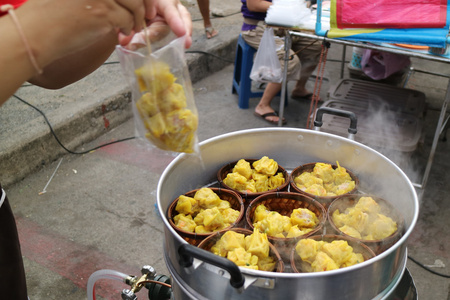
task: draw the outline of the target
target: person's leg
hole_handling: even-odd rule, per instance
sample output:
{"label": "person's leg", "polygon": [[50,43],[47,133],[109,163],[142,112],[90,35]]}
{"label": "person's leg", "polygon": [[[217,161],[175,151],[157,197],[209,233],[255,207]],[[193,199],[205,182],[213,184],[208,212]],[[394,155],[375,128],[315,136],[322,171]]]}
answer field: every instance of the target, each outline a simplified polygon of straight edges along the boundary
{"label": "person's leg", "polygon": [[3,199],[3,203],[0,207],[0,298],[3,299],[27,300],[27,290],[25,274],[22,257],[16,225],[12,211],[6,195],[2,194],[2,190],[0,185],[0,199]]}
{"label": "person's leg", "polygon": [[297,82],[291,94],[291,98],[301,98],[311,96],[311,92],[307,90],[306,85],[310,77],[316,68],[318,64],[320,56],[321,50],[321,45],[319,42],[311,43],[315,40],[298,37],[293,37],[292,42],[292,50],[296,52],[301,64],[301,71],[300,78]]}
{"label": "person's leg", "polygon": [[210,13],[209,0],[197,0],[198,6],[203,19],[206,37],[209,39],[217,35],[218,31],[213,28],[210,17]]}
{"label": "person's leg", "polygon": [[[264,91],[263,95],[258,104],[255,108],[255,113],[260,116],[262,116],[269,113],[274,113],[274,109],[270,105],[272,100],[278,93],[281,89],[281,83],[267,83],[267,85]],[[264,117],[264,119],[270,122],[276,123],[279,121],[279,117],[277,115],[273,114],[272,115],[268,115]]]}

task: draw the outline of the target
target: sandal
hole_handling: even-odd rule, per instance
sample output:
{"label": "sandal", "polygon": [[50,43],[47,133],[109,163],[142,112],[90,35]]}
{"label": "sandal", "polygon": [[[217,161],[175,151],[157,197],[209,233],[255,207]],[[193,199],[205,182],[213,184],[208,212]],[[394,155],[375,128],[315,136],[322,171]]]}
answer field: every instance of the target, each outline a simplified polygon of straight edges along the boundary
{"label": "sandal", "polygon": [[[260,114],[256,112],[254,112],[254,115],[261,118],[267,122],[273,124],[278,124],[279,122],[279,120],[273,120],[266,118],[269,117],[273,116],[275,117],[279,117],[278,113],[274,111],[275,112],[264,113],[266,114]],[[287,122],[285,118],[282,119],[282,123],[284,126]]]}
{"label": "sandal", "polygon": [[211,39],[211,38],[216,36],[218,33],[219,32],[212,27],[205,27],[205,34],[207,39]]}

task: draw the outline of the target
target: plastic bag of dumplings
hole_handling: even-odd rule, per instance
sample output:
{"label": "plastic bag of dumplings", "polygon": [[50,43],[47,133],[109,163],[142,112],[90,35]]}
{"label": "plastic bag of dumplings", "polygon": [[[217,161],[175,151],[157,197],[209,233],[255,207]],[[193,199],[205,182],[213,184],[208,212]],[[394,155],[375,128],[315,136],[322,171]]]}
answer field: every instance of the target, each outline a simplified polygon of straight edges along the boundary
{"label": "plastic bag of dumplings", "polygon": [[123,72],[131,87],[134,118],[137,138],[142,138],[158,148],[167,151],[190,153],[198,153],[198,139],[197,135],[198,115],[193,95],[192,85],[184,53],[185,37],[176,38],[167,25],[159,25],[144,30],[146,36],[145,41],[135,42],[145,44],[137,50],[133,51],[117,45],[116,49]]}

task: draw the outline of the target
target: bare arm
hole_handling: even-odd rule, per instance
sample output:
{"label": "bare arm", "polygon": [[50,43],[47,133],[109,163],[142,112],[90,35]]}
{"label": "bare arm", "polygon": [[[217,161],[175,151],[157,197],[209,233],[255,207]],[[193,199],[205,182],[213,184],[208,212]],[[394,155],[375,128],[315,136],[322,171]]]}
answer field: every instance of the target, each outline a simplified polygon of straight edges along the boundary
{"label": "bare arm", "polygon": [[191,25],[189,15],[178,0],[97,0],[93,1],[85,0],[30,0],[21,7],[15,11],[38,65],[44,72],[40,75],[33,66],[15,25],[8,15],[0,18],[0,53],[0,105],[6,101],[23,82],[28,81],[47,88],[59,88],[78,80],[95,70],[109,57],[118,41],[118,32],[124,35],[141,30],[144,22],[144,16],[148,18],[158,16],[165,18],[172,18],[168,22],[172,30],[179,36],[188,33],[187,43],[190,47]]}
{"label": "bare arm", "polygon": [[75,53],[66,56],[53,62],[46,67],[43,74],[37,75],[27,81],[31,83],[44,88],[51,89],[58,89],[73,83],[83,78],[94,71],[106,61],[114,50],[117,43],[117,35],[113,30],[111,33],[106,35],[90,46]]}

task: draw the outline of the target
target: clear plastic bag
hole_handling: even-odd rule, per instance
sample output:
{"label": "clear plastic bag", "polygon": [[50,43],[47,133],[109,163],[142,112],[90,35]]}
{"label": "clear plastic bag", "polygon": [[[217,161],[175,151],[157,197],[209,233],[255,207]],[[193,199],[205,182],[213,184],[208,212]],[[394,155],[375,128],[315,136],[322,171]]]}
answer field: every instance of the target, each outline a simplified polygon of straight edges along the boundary
{"label": "clear plastic bag", "polygon": [[282,80],[282,74],[281,65],[279,61],[278,56],[276,52],[276,47],[274,35],[273,28],[267,27],[264,32],[259,46],[256,55],[250,75],[250,78],[255,81],[262,82],[273,82],[280,83]]}
{"label": "clear plastic bag", "polygon": [[190,77],[184,54],[185,37],[177,38],[171,33],[166,36],[157,36],[158,41],[151,41],[151,53],[148,47],[143,47],[136,51],[132,51],[120,46],[115,47],[117,52],[123,72],[131,87],[136,134],[136,138],[141,138],[160,149],[175,152],[198,153],[198,139],[197,135],[198,119],[198,114],[194,99]]}

